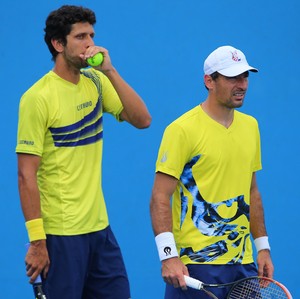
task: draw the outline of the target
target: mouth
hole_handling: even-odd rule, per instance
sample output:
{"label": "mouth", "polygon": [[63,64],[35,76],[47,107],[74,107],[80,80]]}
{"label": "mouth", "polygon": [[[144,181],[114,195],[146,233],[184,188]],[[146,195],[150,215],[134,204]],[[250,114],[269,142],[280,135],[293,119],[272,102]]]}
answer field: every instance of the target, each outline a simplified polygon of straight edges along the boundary
{"label": "mouth", "polygon": [[232,94],[235,96],[244,96],[245,95],[245,91],[237,91]]}
{"label": "mouth", "polygon": [[244,91],[237,91],[233,93],[233,96],[237,98],[242,99],[244,98],[246,92]]}

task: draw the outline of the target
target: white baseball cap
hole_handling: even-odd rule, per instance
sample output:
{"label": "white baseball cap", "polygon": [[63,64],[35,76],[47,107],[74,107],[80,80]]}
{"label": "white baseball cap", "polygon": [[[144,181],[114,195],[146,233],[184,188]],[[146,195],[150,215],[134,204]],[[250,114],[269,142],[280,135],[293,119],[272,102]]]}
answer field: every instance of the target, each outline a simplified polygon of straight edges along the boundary
{"label": "white baseball cap", "polygon": [[241,74],[247,71],[258,72],[257,69],[249,65],[244,54],[239,50],[231,46],[222,46],[213,51],[206,59],[204,63],[204,72],[206,75],[210,75],[215,72],[217,72],[225,76],[229,77],[233,77]]}

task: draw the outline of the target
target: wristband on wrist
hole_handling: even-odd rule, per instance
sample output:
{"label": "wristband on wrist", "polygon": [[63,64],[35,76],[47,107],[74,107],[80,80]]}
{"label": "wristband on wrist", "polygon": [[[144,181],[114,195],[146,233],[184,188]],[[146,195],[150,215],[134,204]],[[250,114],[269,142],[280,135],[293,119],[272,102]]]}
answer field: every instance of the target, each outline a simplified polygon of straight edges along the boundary
{"label": "wristband on wrist", "polygon": [[258,252],[265,249],[270,250],[270,246],[268,240],[268,236],[264,236],[262,237],[261,237],[254,239],[254,243],[257,251]]}
{"label": "wristband on wrist", "polygon": [[156,244],[160,260],[161,261],[174,257],[178,257],[178,253],[177,251],[175,242],[173,234],[170,232],[164,232],[162,233],[161,233],[155,237]]}
{"label": "wristband on wrist", "polygon": [[37,240],[46,239],[46,237],[43,225],[43,221],[41,218],[37,218],[37,219],[30,220],[26,222],[25,223],[26,228],[28,233],[29,241],[31,242]]}

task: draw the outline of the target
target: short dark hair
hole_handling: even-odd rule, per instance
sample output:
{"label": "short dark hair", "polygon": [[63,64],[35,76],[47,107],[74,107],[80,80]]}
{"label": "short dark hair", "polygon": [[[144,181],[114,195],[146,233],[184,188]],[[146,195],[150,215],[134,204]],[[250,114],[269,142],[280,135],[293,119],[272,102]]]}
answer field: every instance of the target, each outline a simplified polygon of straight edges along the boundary
{"label": "short dark hair", "polygon": [[[219,73],[217,72],[213,72],[215,73],[210,74],[211,77],[214,82],[219,76]],[[204,84],[206,89],[209,90],[205,84]]]}
{"label": "short dark hair", "polygon": [[213,81],[214,81],[218,78],[220,74],[217,72],[215,72],[210,75]]}
{"label": "short dark hair", "polygon": [[46,26],[44,29],[45,34],[44,39],[52,55],[54,62],[58,53],[53,46],[51,42],[53,39],[58,40],[65,46],[67,42],[66,36],[71,32],[73,24],[81,22],[87,22],[93,26],[96,22],[96,18],[95,13],[91,10],[81,6],[65,5],[50,13],[46,20]]}

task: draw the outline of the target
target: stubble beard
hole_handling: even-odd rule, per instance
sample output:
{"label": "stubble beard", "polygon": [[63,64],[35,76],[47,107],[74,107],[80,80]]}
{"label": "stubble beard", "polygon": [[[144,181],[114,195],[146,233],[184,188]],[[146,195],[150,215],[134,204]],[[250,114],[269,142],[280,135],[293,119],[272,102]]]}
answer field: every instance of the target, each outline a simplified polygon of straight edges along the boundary
{"label": "stubble beard", "polygon": [[237,100],[237,98],[236,100],[234,95],[229,99],[228,100],[226,104],[228,108],[229,108],[233,109],[242,107],[245,99],[245,93],[243,97],[244,98]]}
{"label": "stubble beard", "polygon": [[63,55],[64,59],[69,67],[70,68],[75,70],[79,70],[88,66],[87,62],[82,59],[79,57],[73,57],[69,55],[64,52]]}

